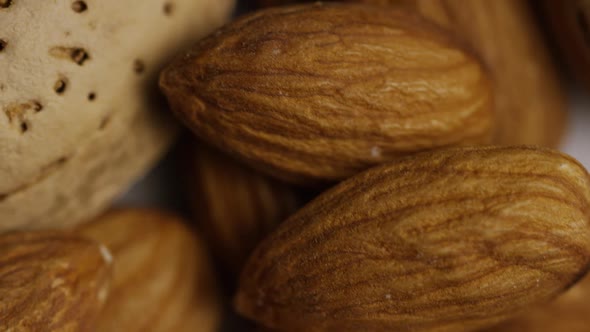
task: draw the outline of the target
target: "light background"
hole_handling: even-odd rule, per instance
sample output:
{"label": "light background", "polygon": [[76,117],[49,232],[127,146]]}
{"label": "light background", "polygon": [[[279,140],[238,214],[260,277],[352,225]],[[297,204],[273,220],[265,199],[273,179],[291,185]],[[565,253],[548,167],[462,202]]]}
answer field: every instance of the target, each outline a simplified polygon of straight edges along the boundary
{"label": "light background", "polygon": [[571,114],[569,131],[564,140],[562,150],[576,158],[585,165],[587,169],[590,169],[590,97],[578,88],[573,88],[570,98],[570,108]]}

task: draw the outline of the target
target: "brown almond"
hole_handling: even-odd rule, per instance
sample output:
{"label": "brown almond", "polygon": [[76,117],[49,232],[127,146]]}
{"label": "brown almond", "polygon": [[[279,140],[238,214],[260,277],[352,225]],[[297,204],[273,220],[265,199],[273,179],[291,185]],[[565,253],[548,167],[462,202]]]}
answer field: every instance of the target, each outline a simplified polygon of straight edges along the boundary
{"label": "brown almond", "polygon": [[255,247],[273,230],[299,207],[302,205],[303,197],[302,193],[291,186],[273,179],[247,167],[218,151],[194,140],[185,141],[185,155],[186,189],[189,196],[190,207],[197,223],[202,229],[206,238],[225,267],[234,276],[238,274],[246,260]]}
{"label": "brown almond", "polygon": [[[426,17],[454,32],[457,36],[466,40],[483,60],[489,69],[494,82],[494,99],[495,109],[498,117],[494,142],[498,144],[530,144],[554,147],[558,147],[567,125],[567,112],[566,93],[542,32],[538,25],[527,0],[347,0],[353,2],[394,5],[393,7],[406,7],[421,13]],[[572,1],[551,1],[555,3],[568,4]]]}
{"label": "brown almond", "polygon": [[585,83],[587,88],[590,88],[590,1],[586,0],[570,0],[566,1],[544,0],[541,1],[547,21],[550,29],[553,34],[554,40],[559,47],[571,71],[581,82]]}
{"label": "brown almond", "polygon": [[413,152],[445,146],[481,143],[489,140],[492,128],[491,88],[486,75],[476,58],[445,31],[409,12],[367,5],[315,3],[315,4],[267,9],[238,19],[205,39],[170,65],[162,74],[160,84],[176,114],[201,138],[239,158],[258,169],[287,181],[305,185],[341,180],[369,167]]}
{"label": "brown almond", "polygon": [[164,332],[187,332],[191,331],[208,332],[216,331],[220,317],[220,310],[215,286],[212,278],[212,269],[200,242],[178,217],[157,211],[128,209],[113,211],[80,229],[80,233],[104,244],[112,251],[114,260],[114,272],[111,293],[97,325],[97,332],[133,332],[137,331]]}
{"label": "brown almond", "polygon": [[590,175],[576,160],[557,152],[529,147],[488,147],[484,148],[459,148],[418,154],[369,171],[345,181],[317,198],[286,221],[256,249],[244,269],[235,303],[240,313],[270,328],[288,331],[468,331],[485,327],[522,313],[524,309],[550,300],[570,287],[587,272],[590,262]]}
{"label": "brown almond", "polygon": [[0,331],[29,332],[47,331],[74,332],[84,332],[93,331],[96,320],[107,299],[111,274],[110,255],[105,248],[90,240],[67,234],[55,232],[18,232],[0,235]]}

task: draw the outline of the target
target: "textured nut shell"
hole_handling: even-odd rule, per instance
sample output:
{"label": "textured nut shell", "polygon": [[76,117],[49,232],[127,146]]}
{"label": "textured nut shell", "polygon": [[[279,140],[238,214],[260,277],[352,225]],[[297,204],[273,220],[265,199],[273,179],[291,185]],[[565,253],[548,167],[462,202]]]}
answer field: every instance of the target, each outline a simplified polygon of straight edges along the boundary
{"label": "textured nut shell", "polygon": [[209,242],[216,250],[216,255],[221,258],[228,270],[237,274],[254,248],[273,230],[303,203],[299,194],[294,188],[256,172],[215,150],[193,140],[188,140],[185,151],[187,191],[196,222],[201,226]]}
{"label": "textured nut shell", "polygon": [[544,0],[543,3],[546,18],[553,33],[554,39],[559,46],[573,74],[590,88],[590,1],[586,0],[552,1],[548,0]]}
{"label": "textured nut shell", "polygon": [[[469,42],[486,63],[495,82],[494,103],[499,118],[494,142],[500,144],[530,144],[554,147],[558,146],[567,124],[565,92],[560,83],[560,78],[544,39],[526,0],[348,0],[354,2],[360,2],[380,4],[402,4],[417,9],[426,17],[454,31]],[[566,3],[570,1],[553,1]]]}
{"label": "textured nut shell", "polygon": [[105,248],[89,240],[70,235],[51,232],[34,232],[30,233],[11,233],[0,236],[0,331],[35,332],[39,331],[84,332],[93,331],[95,321],[107,298],[111,267],[108,254]]}
{"label": "textured nut shell", "polygon": [[251,166],[287,181],[304,184],[339,180],[371,166],[411,152],[449,145],[486,142],[491,131],[491,90],[485,74],[476,59],[435,26],[407,12],[364,5],[316,4],[267,9],[235,21],[203,41],[164,71],[160,83],[177,115],[204,140],[247,161]]}
{"label": "textured nut shell", "polygon": [[97,324],[97,332],[126,332],[143,331],[162,332],[173,331],[186,332],[190,331],[211,332],[216,331],[220,317],[220,309],[212,278],[212,268],[198,239],[177,217],[159,212],[147,210],[122,210],[111,212],[92,222],[81,227],[80,233],[104,244],[111,250],[114,260],[114,273],[110,296]]}
{"label": "textured nut shell", "polygon": [[235,305],[240,313],[272,328],[303,330],[314,327],[321,331],[468,331],[487,326],[520,313],[524,308],[547,301],[569,287],[586,273],[590,260],[590,176],[578,162],[557,152],[524,147],[454,149],[416,155],[353,177],[320,196],[283,223],[252,255],[243,272]]}
{"label": "textured nut shell", "polygon": [[[161,66],[177,52],[222,23],[231,8],[233,0],[182,0],[174,2],[174,9],[167,14],[162,0],[105,1],[87,1],[87,10],[79,13],[72,9],[72,1],[49,1],[19,0],[0,10],[0,39],[7,41],[0,55],[0,208],[0,214],[5,217],[0,226],[0,230],[27,227],[63,226],[79,222],[94,215],[153,163],[171,143],[176,129],[170,120],[158,114],[165,109],[157,99],[155,79]],[[62,93],[55,91],[57,81],[63,79],[66,85]],[[92,92],[94,99],[88,100]]]}
{"label": "textured nut shell", "polygon": [[558,332],[562,331],[573,332],[587,332],[590,325],[590,276],[587,276],[578,284],[551,303],[528,312],[522,316],[485,331],[486,332]]}

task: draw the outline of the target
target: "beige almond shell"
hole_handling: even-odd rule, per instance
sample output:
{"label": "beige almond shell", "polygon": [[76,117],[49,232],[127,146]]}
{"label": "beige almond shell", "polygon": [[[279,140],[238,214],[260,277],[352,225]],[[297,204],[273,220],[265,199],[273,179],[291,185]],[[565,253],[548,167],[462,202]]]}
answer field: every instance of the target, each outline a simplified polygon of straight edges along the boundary
{"label": "beige almond shell", "polygon": [[113,210],[88,224],[83,225],[78,232],[105,245],[111,251],[113,258],[113,278],[110,295],[96,325],[96,332],[137,332],[141,331],[160,332],[216,332],[220,323],[221,307],[213,277],[213,270],[200,239],[187,227],[179,217],[154,210],[138,209]]}
{"label": "beige almond shell", "polygon": [[85,332],[94,331],[94,327],[100,312],[107,300],[111,275],[111,256],[106,248],[90,240],[69,234],[53,232],[20,232],[0,235],[0,330],[10,332]]}
{"label": "beige almond shell", "polygon": [[197,44],[191,51],[176,59],[162,74],[160,84],[176,114],[203,140],[247,162],[250,166],[289,182],[305,185],[341,180],[367,168],[410,153],[444,146],[484,143],[490,138],[493,120],[491,86],[478,60],[443,30],[408,12],[365,5],[317,3],[313,4],[266,9],[246,16],[231,23]]}
{"label": "beige almond shell", "polygon": [[224,22],[233,7],[233,0],[131,0],[122,2],[117,0],[53,1],[20,0],[10,2],[6,8],[0,8],[0,37],[4,42],[0,57],[0,166],[0,231],[11,229],[59,227],[78,223],[95,215],[132,182],[144,173],[166,150],[174,138],[177,128],[164,114],[165,108],[158,95],[155,82],[160,69],[172,56]]}
{"label": "beige almond shell", "polygon": [[577,282],[587,271],[590,265],[590,175],[578,162],[558,152],[528,147],[488,147],[484,148],[461,148],[422,153],[366,172],[345,181],[321,195],[291,217],[257,248],[244,268],[235,302],[238,312],[268,327],[286,331],[471,331],[491,325],[519,314],[529,307],[547,302]]}

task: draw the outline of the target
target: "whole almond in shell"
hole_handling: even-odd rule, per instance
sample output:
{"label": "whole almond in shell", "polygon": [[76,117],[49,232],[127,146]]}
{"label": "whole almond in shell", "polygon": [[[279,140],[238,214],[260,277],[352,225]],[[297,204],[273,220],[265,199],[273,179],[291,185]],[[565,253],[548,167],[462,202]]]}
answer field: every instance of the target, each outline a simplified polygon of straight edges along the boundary
{"label": "whole almond in shell", "polygon": [[166,114],[164,102],[157,92],[157,77],[162,67],[178,52],[221,25],[230,15],[235,0],[98,0],[76,1],[0,0],[0,217],[0,232],[11,230],[68,227],[91,219],[108,207],[115,198],[153,166],[172,144],[178,131],[176,123]]}
{"label": "whole almond in shell", "polygon": [[97,318],[107,299],[111,274],[111,258],[107,249],[92,241],[76,236],[55,232],[21,232],[0,235],[0,330],[11,332],[36,332],[40,331],[81,332],[93,331]]}
{"label": "whole almond in shell", "polygon": [[79,233],[102,243],[110,249],[114,256],[113,280],[109,298],[97,323],[96,330],[100,332],[133,332],[137,331],[164,332],[172,331],[179,332],[191,331],[208,332],[216,331],[220,317],[220,309],[212,274],[212,269],[200,241],[182,222],[178,217],[157,211],[128,209],[113,211],[79,229]]}
{"label": "whole almond in shell", "polygon": [[264,175],[238,162],[218,151],[192,139],[185,140],[184,158],[185,180],[190,206],[196,222],[202,229],[207,240],[224,266],[234,277],[238,275],[246,260],[255,247],[273,230],[299,207],[303,204],[302,194],[293,187]]}
{"label": "whole almond in shell", "polygon": [[[482,59],[489,69],[494,83],[494,104],[498,119],[494,142],[498,144],[529,144],[553,147],[558,147],[567,125],[567,113],[566,94],[542,32],[538,25],[527,0],[365,0],[347,0],[351,2],[359,2],[410,8],[453,32],[459,37],[467,41]],[[556,3],[568,4],[572,1],[552,1]]]}
{"label": "whole almond in shell", "polygon": [[267,9],[244,17],[228,25],[200,42],[189,52],[181,56],[162,73],[160,84],[176,114],[199,136],[208,142],[240,158],[256,168],[287,181],[307,185],[343,179],[371,166],[414,152],[443,146],[487,142],[492,129],[491,90],[486,75],[476,58],[444,31],[408,12],[366,5],[316,4]]}
{"label": "whole almond in shell", "polygon": [[527,147],[490,147],[486,148],[461,148],[422,153],[369,171],[345,181],[317,198],[286,221],[256,249],[244,269],[235,303],[240,313],[270,328],[288,331],[469,331],[488,326],[518,314],[528,307],[546,302],[570,287],[587,272],[590,261],[590,175],[578,162],[558,152]]}

